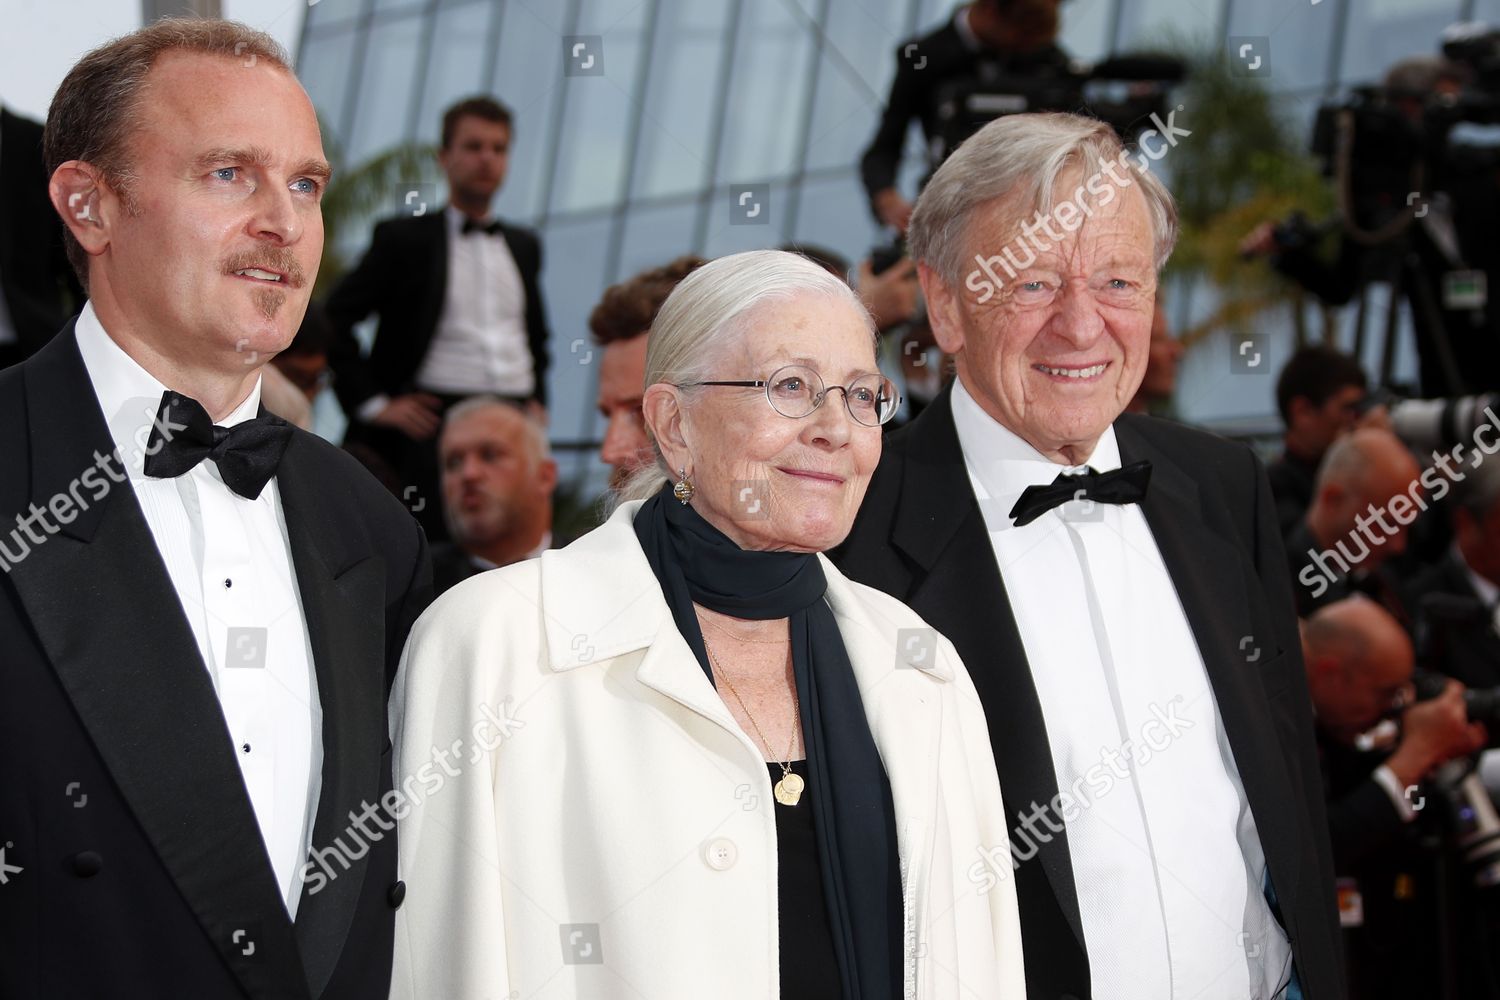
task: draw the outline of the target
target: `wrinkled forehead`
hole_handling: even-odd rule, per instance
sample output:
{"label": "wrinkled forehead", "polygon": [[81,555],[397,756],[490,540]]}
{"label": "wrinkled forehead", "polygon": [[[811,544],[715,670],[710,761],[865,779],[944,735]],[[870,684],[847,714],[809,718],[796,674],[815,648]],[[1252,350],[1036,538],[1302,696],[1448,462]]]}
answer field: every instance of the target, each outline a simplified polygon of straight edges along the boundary
{"label": "wrinkled forehead", "polygon": [[722,361],[745,366],[761,378],[780,365],[797,364],[813,368],[826,379],[838,379],[849,373],[862,374],[875,371],[875,345],[868,319],[857,304],[841,296],[808,292],[761,303],[737,319],[734,341],[726,346]]}
{"label": "wrinkled forehead", "polygon": [[1079,161],[1061,171],[1051,189],[1034,190],[1029,183],[1022,183],[980,205],[970,218],[966,229],[971,249],[977,240],[1002,241],[1031,233],[1038,241],[1055,242],[1053,234],[1060,235],[1064,245],[1099,237],[1127,237],[1154,258],[1155,244],[1154,221],[1134,169],[1112,161],[1113,170],[1089,171]]}
{"label": "wrinkled forehead", "polygon": [[194,155],[208,148],[260,147],[288,160],[322,156],[321,136],[313,105],[295,76],[288,70],[250,55],[243,59],[190,51],[163,52],[145,77],[135,112],[131,140],[138,146],[162,147]]}

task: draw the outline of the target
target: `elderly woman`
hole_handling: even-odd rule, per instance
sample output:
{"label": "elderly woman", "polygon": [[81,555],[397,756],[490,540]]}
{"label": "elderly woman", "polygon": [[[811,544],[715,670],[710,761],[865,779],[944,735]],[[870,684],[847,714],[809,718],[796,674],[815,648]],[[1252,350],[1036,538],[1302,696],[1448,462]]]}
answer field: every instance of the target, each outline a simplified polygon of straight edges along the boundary
{"label": "elderly woman", "polygon": [[400,859],[407,892],[398,916],[393,996],[461,1000],[514,997],[784,998],[1023,997],[1021,949],[1006,823],[983,715],[972,685],[950,644],[895,599],[847,580],[820,554],[847,535],[881,451],[881,429],[898,402],[892,384],[877,371],[871,320],[845,283],[797,255],[763,250],[715,260],[685,278],[665,303],[649,336],[644,414],[659,464],[633,476],[608,523],[563,550],[467,580],[437,602],[414,628],[397,682],[404,706],[396,724]]}

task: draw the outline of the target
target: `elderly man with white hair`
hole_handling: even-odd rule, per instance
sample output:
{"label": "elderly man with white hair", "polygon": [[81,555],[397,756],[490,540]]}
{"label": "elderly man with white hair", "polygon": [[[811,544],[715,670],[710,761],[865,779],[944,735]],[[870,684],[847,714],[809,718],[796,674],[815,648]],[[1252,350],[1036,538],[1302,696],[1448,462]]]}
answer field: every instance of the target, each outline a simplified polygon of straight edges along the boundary
{"label": "elderly man with white hair", "polygon": [[[956,359],[957,378],[917,420],[890,439],[850,538],[833,557],[847,575],[895,595],[953,641],[983,701],[1008,813],[1030,997],[1162,998],[1339,998],[1344,992],[1326,825],[1288,574],[1264,469],[1249,449],[1188,428],[1123,412],[1140,385],[1148,354],[1158,274],[1176,240],[1176,205],[1160,181],[1099,121],[1066,114],[1008,116],[981,129],[938,169],[916,205],[909,236],[938,345]],[[1143,145],[1154,157],[1185,131],[1170,127]],[[976,864],[976,880],[1004,877]]]}

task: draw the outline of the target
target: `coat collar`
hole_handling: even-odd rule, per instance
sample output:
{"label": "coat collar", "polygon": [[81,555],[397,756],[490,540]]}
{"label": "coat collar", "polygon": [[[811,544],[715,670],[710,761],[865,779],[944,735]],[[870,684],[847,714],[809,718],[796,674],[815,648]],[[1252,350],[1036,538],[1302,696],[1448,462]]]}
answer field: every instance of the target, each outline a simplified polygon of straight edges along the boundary
{"label": "coat collar", "polygon": [[[670,609],[636,536],[632,522],[643,501],[622,503],[604,524],[564,549],[544,552],[541,556],[541,583],[548,663],[553,671],[565,671],[654,646],[665,632],[676,632]],[[879,618],[866,597],[824,555],[818,556],[828,582],[827,600],[848,643],[851,630],[895,633],[897,625]],[[919,665],[918,669],[942,681],[953,680],[953,668],[944,662]]]}

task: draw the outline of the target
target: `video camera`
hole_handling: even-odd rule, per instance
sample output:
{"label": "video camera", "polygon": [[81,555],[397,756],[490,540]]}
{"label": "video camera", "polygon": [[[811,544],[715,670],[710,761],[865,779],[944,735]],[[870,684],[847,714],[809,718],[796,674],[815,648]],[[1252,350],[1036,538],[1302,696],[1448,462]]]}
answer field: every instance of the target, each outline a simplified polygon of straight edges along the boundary
{"label": "video camera", "polygon": [[1322,162],[1325,174],[1344,183],[1346,222],[1363,229],[1386,226],[1421,209],[1414,203],[1436,191],[1446,192],[1468,212],[1478,205],[1488,211],[1494,208],[1494,171],[1500,167],[1500,143],[1485,133],[1500,122],[1500,31],[1482,25],[1462,24],[1450,28],[1443,36],[1442,52],[1453,69],[1443,79],[1468,79],[1454,91],[1370,85],[1354,88],[1346,98],[1322,104],[1317,113],[1311,150]]}
{"label": "video camera", "polygon": [[1149,53],[1114,56],[1092,65],[1077,63],[1043,66],[1023,76],[1001,74],[991,65],[982,62],[976,75],[944,82],[935,95],[939,126],[929,151],[930,168],[934,170],[966,139],[988,122],[1010,114],[1052,111],[1064,111],[1092,115],[1110,124],[1124,141],[1130,141],[1151,125],[1151,115],[1166,116],[1170,88],[1184,79],[1187,69],[1182,59]]}
{"label": "video camera", "polygon": [[[1487,889],[1500,885],[1500,816],[1471,759],[1455,759],[1442,766],[1435,775],[1434,782],[1447,801],[1449,829],[1452,844],[1462,856],[1472,882],[1476,888]],[[1480,722],[1493,729],[1500,723],[1500,689],[1465,689],[1464,698],[1469,722]],[[1419,670],[1413,678],[1417,701],[1429,700],[1441,694],[1448,681],[1441,675]]]}

